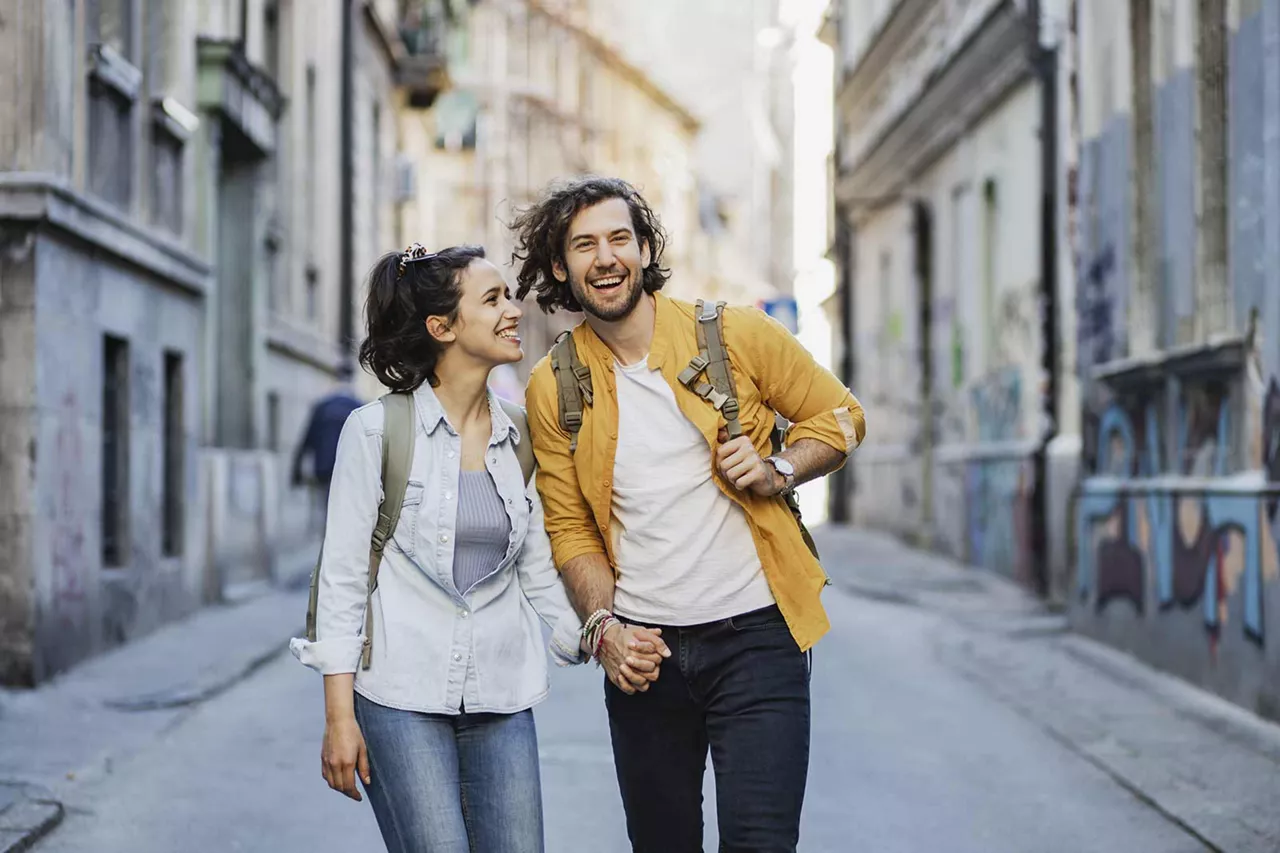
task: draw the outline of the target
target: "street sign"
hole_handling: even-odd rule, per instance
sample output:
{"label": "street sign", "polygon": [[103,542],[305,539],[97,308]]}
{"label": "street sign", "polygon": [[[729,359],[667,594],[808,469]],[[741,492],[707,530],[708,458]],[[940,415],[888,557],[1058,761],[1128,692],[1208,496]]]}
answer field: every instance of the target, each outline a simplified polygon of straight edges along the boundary
{"label": "street sign", "polygon": [[798,334],[798,306],[795,298],[790,296],[784,296],[773,299],[761,300],[757,303],[759,308],[782,324],[793,334]]}

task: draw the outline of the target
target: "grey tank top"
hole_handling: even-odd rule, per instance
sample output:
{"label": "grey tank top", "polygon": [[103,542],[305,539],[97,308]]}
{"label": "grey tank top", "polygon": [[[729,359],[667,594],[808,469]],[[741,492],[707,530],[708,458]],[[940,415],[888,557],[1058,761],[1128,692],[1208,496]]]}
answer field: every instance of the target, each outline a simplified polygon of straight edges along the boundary
{"label": "grey tank top", "polygon": [[453,576],[456,589],[463,594],[497,568],[506,554],[511,527],[502,499],[488,471],[460,471],[458,511],[456,522]]}

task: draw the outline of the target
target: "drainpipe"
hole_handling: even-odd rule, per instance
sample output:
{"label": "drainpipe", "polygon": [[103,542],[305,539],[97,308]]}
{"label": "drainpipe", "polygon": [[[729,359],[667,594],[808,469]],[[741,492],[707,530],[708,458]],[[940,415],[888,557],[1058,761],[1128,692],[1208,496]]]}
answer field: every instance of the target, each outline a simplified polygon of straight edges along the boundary
{"label": "drainpipe", "polygon": [[[835,206],[834,241],[834,258],[838,273],[837,288],[840,317],[838,329],[841,341],[841,356],[838,368],[840,381],[847,387],[852,388],[855,366],[853,319],[853,289],[855,276],[852,264],[853,228],[848,223],[845,206],[837,202]],[[849,523],[852,519],[852,497],[855,473],[854,466],[850,463],[842,467],[832,478],[828,506],[829,519],[835,523]]]}
{"label": "drainpipe", "polygon": [[340,297],[338,339],[342,362],[345,366],[351,361],[354,338],[354,166],[354,35],[356,0],[342,0],[340,130],[340,249],[339,282]]}
{"label": "drainpipe", "polygon": [[1044,22],[1044,0],[1028,0],[1030,53],[1035,74],[1040,86],[1041,197],[1040,202],[1040,259],[1039,294],[1041,306],[1041,335],[1042,345],[1040,362],[1044,383],[1041,395],[1041,429],[1034,457],[1034,485],[1032,505],[1032,579],[1037,592],[1044,597],[1048,592],[1050,493],[1047,482],[1048,464],[1048,448],[1058,431],[1059,353],[1057,279],[1057,221],[1058,134],[1057,109],[1058,57],[1056,48],[1042,45],[1041,32]]}

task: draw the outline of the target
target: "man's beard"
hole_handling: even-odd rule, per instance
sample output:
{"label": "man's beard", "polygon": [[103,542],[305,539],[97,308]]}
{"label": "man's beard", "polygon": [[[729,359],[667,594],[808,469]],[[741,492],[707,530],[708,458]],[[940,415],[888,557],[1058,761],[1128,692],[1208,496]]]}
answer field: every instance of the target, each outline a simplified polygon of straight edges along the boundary
{"label": "man's beard", "polygon": [[595,290],[585,281],[575,282],[572,291],[574,296],[585,313],[607,322],[614,322],[624,319],[635,309],[644,293],[642,279],[634,277],[628,271],[625,286],[631,287],[625,299],[615,307],[606,308],[594,302]]}

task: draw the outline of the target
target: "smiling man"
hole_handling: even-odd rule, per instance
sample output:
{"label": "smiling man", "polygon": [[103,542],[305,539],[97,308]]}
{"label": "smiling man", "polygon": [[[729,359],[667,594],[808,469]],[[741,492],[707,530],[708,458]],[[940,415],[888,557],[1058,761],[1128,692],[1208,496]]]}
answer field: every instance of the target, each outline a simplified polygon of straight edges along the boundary
{"label": "smiling man", "polygon": [[[864,417],[857,399],[780,325],[755,308],[726,308],[722,326],[744,434],[729,441],[721,413],[677,378],[699,354],[695,307],[659,293],[672,272],[662,266],[665,235],[654,212],[632,186],[618,179],[588,177],[557,185],[516,220],[519,297],[535,290],[541,308],[584,313],[567,346],[535,367],[525,394],[547,530],[571,600],[587,626],[606,672],[606,699],[616,768],[633,850],[672,853],[702,850],[702,778],[709,748],[715,773],[722,851],[795,851],[808,767],[810,703],[808,651],[830,626],[818,596],[827,580],[784,501],[784,491],[837,469],[864,437]],[[616,621],[659,628],[672,654],[655,682],[637,691],[623,669],[629,651]],[[767,458],[776,411],[792,423],[785,452]],[[565,407],[566,393],[581,401],[581,417]]]}

